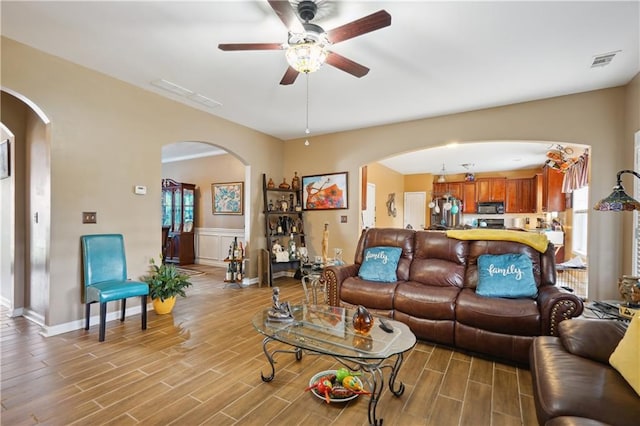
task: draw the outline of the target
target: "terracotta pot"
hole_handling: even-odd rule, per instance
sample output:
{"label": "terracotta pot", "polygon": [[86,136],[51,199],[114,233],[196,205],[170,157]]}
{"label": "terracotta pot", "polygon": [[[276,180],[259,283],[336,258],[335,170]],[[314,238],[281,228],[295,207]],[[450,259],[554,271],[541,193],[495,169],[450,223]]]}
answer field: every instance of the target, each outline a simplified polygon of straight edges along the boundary
{"label": "terracotta pot", "polygon": [[176,302],[176,296],[164,300],[164,302],[157,298],[152,301],[155,312],[160,315],[167,314],[171,312]]}

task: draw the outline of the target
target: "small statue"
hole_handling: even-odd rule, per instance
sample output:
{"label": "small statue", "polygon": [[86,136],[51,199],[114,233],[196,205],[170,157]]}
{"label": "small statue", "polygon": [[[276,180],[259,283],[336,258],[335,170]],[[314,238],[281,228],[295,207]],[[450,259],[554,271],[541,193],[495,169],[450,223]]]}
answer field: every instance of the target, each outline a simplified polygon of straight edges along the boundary
{"label": "small statue", "polygon": [[283,181],[279,186],[280,189],[289,189],[290,187],[291,186],[287,183],[286,182],[286,178],[283,178]]}
{"label": "small statue", "polygon": [[292,181],[291,188],[294,190],[299,190],[301,187],[300,183],[300,179],[297,174],[297,172],[294,172],[294,178],[293,176]]}
{"label": "small statue", "polygon": [[270,189],[274,189],[275,187],[275,185],[272,179],[273,178],[269,178],[267,185],[267,188]]}
{"label": "small statue", "polygon": [[283,248],[279,243],[276,239],[276,241],[272,247],[272,251],[275,255],[277,253],[283,252]]}
{"label": "small statue", "polygon": [[272,306],[268,312],[268,319],[276,321],[289,321],[293,320],[293,316],[291,310],[289,302],[280,302],[279,300],[280,292],[279,287],[274,287],[272,297]]}

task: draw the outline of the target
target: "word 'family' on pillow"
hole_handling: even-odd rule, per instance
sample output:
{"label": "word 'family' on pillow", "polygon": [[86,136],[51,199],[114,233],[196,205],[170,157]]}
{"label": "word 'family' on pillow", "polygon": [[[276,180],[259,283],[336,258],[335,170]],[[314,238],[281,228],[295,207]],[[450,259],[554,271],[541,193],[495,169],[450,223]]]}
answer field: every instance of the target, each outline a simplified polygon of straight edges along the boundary
{"label": "word 'family' on pillow", "polygon": [[487,297],[518,298],[535,298],[537,295],[537,289],[533,273],[533,269],[531,259],[527,256],[523,254],[505,254],[501,255],[481,255],[478,259],[478,284],[476,290],[476,294]]}
{"label": "word 'family' on pillow", "polygon": [[365,249],[363,262],[359,270],[359,277],[366,280],[381,282],[393,282],[397,281],[397,276],[396,271],[399,259],[403,249],[396,247],[378,246],[380,247],[372,247]]}

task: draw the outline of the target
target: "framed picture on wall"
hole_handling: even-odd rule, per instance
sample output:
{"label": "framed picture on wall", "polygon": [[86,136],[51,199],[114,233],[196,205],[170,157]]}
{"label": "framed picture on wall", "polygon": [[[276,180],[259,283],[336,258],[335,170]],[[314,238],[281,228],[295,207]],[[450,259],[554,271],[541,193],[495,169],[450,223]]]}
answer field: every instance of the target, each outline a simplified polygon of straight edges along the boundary
{"label": "framed picture on wall", "polygon": [[243,182],[229,182],[227,183],[212,183],[212,208],[213,214],[228,215],[243,215]]}
{"label": "framed picture on wall", "polygon": [[302,179],[303,201],[303,208],[306,210],[317,210],[348,209],[348,172],[334,173],[321,175],[303,176]]}
{"label": "framed picture on wall", "polygon": [[9,140],[7,139],[0,142],[0,179],[8,178],[10,175],[10,153]]}

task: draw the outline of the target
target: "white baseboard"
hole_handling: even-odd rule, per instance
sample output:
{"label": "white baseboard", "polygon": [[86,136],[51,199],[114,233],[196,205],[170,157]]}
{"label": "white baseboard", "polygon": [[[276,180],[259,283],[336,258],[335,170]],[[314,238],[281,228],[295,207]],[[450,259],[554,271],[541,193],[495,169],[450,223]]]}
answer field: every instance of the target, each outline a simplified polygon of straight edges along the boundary
{"label": "white baseboard", "polygon": [[[46,326],[42,323],[37,322],[25,315],[24,317],[36,323],[42,327],[42,329],[39,334],[45,337],[53,336],[77,330],[84,329],[85,319],[76,320],[53,326]],[[139,305],[125,309],[125,319],[132,316],[140,316],[141,312],[141,307]],[[119,320],[120,318],[121,310],[111,312],[107,312],[106,321]],[[99,314],[90,317],[90,326],[99,325]],[[146,305],[148,311],[152,311],[154,306],[150,303]],[[94,305],[99,307],[99,303]]]}

